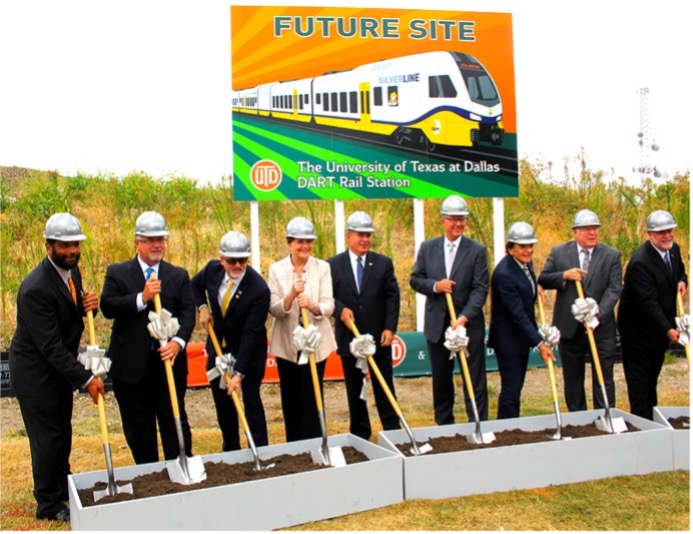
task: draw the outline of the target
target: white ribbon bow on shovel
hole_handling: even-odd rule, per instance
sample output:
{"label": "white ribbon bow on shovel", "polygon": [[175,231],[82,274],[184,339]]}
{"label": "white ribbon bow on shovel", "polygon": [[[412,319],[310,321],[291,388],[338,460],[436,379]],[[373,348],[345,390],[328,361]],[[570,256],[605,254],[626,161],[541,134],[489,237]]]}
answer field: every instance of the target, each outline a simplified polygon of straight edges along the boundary
{"label": "white ribbon bow on shovel", "polygon": [[678,343],[684,346],[688,346],[690,342],[690,322],[689,315],[683,315],[675,318],[677,329],[680,333]]}
{"label": "white ribbon bow on shovel", "polygon": [[307,329],[299,325],[293,330],[293,343],[296,350],[301,352],[298,361],[298,365],[304,365],[308,363],[308,353],[315,353],[322,341],[322,337],[316,325],[310,324]]}
{"label": "white ribbon bow on shovel", "polygon": [[541,337],[544,343],[551,348],[557,346],[560,340],[560,332],[556,326],[552,325],[541,325],[538,330]]}
{"label": "white ribbon bow on shovel", "polygon": [[167,309],[162,309],[160,315],[150,310],[148,317],[150,322],[147,327],[150,334],[155,339],[166,342],[178,332],[180,326],[178,321]]}
{"label": "white ribbon bow on shovel", "polygon": [[451,326],[446,329],[445,336],[444,346],[451,352],[450,357],[451,361],[456,355],[456,354],[468,347],[469,339],[466,334],[466,327],[459,325],[453,329]]}
{"label": "white ribbon bow on shovel", "polygon": [[590,328],[595,329],[600,324],[597,316],[599,312],[599,307],[596,301],[593,298],[589,297],[584,299],[580,298],[576,299],[571,307],[571,311],[576,320],[582,323],[586,323]]}
{"label": "white ribbon bow on shovel", "polygon": [[105,357],[105,350],[96,345],[88,345],[85,352],[80,353],[78,356],[78,361],[84,365],[85,369],[90,370],[94,377],[101,377],[108,373],[112,363],[109,357]]}
{"label": "white ribbon bow on shovel", "polygon": [[350,343],[349,347],[352,354],[357,359],[356,367],[361,370],[364,376],[363,377],[362,389],[360,395],[361,400],[366,401],[367,399],[367,394],[366,377],[368,370],[368,358],[373,356],[376,351],[376,344],[371,334],[361,334],[353,339]]}
{"label": "white ribbon bow on shovel", "polygon": [[[209,382],[218,377],[224,377],[227,373],[230,377],[233,373],[236,360],[230,353],[225,353],[215,358],[215,366],[206,372]],[[219,388],[226,389],[226,383],[225,379],[219,379]]]}

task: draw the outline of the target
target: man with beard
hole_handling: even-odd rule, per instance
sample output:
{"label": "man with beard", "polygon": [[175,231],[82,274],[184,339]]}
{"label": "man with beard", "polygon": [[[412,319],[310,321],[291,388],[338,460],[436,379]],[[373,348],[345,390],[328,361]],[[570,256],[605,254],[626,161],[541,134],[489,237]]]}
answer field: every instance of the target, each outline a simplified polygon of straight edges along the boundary
{"label": "man with beard", "polygon": [[105,395],[104,383],[83,367],[76,357],[84,325],[83,316],[89,311],[97,311],[98,299],[95,293],[83,291],[81,274],[77,265],[80,258],[80,242],[86,239],[76,218],[67,213],[56,213],[47,220],[44,234],[47,257],[27,276],[20,286],[17,297],[17,324],[10,348],[10,379],[18,401],[30,444],[34,488],[33,492],[37,503],[36,518],[69,522],[67,477],[70,472],[69,458],[71,454],[73,390],[84,386],[96,404],[99,394]]}
{"label": "man with beard", "polygon": [[687,277],[679,246],[675,242],[674,230],[677,225],[670,213],[659,209],[649,215],[646,222],[648,241],[639,247],[627,265],[619,310],[618,325],[622,343],[622,359],[632,414],[648,419],[653,420],[653,407],[657,405],[657,380],[663,364],[665,353],[671,342],[678,342],[680,334],[675,325],[677,292],[685,296],[687,285]]}
{"label": "man with beard", "polygon": [[[108,266],[101,296],[101,308],[105,318],[114,319],[108,353],[112,361],[110,372],[114,393],[118,402],[126,440],[137,464],[157,462],[159,458],[157,440],[157,423],[160,432],[165,459],[170,460],[179,457],[179,445],[165,370],[164,359],[171,361],[178,401],[186,455],[192,458],[192,437],[185,409],[185,397],[188,369],[185,348],[195,324],[195,310],[189,275],[185,269],[163,261],[169,232],[165,219],[161,214],[153,211],[146,211],[139,216],[135,225],[135,240],[136,258]],[[155,311],[154,301],[156,295],[160,295],[162,308],[168,310],[178,321],[180,326],[176,334],[163,346],[149,334],[149,311]]]}
{"label": "man with beard", "polygon": [[[238,425],[238,415],[230,395],[233,390],[243,398],[247,421],[255,446],[264,446],[268,444],[268,439],[265,414],[260,394],[260,387],[264,376],[267,353],[267,333],[265,325],[270,305],[270,290],[263,278],[252,268],[248,269],[248,259],[251,254],[249,241],[245,235],[236,231],[230,231],[223,236],[219,249],[220,259],[211,261],[191,279],[191,283],[200,322],[205,329],[211,324],[224,353],[230,353],[236,360],[232,377],[227,388],[223,376],[211,379],[210,384],[218,420],[222,433],[222,452],[240,450],[240,443]],[[209,337],[206,344],[208,371],[215,367],[216,353],[212,342]]]}

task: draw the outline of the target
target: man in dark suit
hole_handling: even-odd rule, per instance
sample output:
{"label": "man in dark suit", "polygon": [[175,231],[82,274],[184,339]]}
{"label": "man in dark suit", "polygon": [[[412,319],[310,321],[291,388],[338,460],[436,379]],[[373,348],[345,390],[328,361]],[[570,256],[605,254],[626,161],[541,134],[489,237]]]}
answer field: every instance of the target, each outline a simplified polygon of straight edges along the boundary
{"label": "man in dark suit", "polygon": [[[191,285],[201,324],[206,328],[211,323],[224,353],[230,353],[236,360],[228,390],[223,376],[211,380],[210,385],[222,434],[222,451],[240,450],[238,413],[230,396],[231,389],[242,396],[249,428],[256,446],[268,445],[268,439],[265,414],[260,394],[260,387],[264,375],[268,344],[267,331],[265,326],[270,304],[270,290],[263,278],[253,268],[247,269],[247,261],[251,254],[250,245],[246,235],[232,230],[223,236],[219,250],[220,260],[212,260],[192,278]],[[206,345],[208,371],[215,367],[216,354],[212,341],[208,337]]]}
{"label": "man in dark suit", "polygon": [[537,328],[534,307],[538,293],[538,289],[532,263],[534,245],[537,241],[533,228],[529,224],[522,222],[515,222],[509,229],[506,242],[506,255],[495,268],[491,280],[491,316],[488,346],[494,349],[498,363],[501,380],[501,390],[498,403],[498,419],[515,418],[520,416],[521,392],[525,379],[530,349],[537,347],[543,360],[554,359],[551,349],[543,342]]}
{"label": "man in dark suit", "polygon": [[[357,359],[351,354],[349,346],[354,337],[351,327],[352,320],[361,334],[370,334],[378,346],[373,358],[394,396],[392,352],[391,345],[397,328],[400,305],[400,291],[395,275],[392,260],[386,256],[370,251],[372,234],[375,230],[370,216],[363,212],[355,212],[347,220],[346,238],[348,250],[329,259],[335,303],[335,335],[343,367],[350,417],[350,433],[368,440],[371,435],[371,427],[366,402],[360,398],[364,375],[357,366]],[[384,430],[400,429],[399,419],[379,381],[371,374],[376,405],[382,426]]]}
{"label": "man in dark suit", "polygon": [[[545,289],[557,289],[553,320],[561,335],[559,349],[563,372],[566,403],[569,411],[587,410],[587,405],[584,386],[586,358],[590,358],[591,352],[585,327],[574,316],[571,309],[578,296],[575,280],[582,280],[585,298],[592,298],[598,305],[599,310],[597,318],[599,323],[594,329],[594,335],[603,373],[604,381],[610,407],[615,407],[615,390],[613,372],[616,354],[616,324],[614,311],[622,286],[621,253],[615,249],[599,242],[600,221],[595,213],[585,209],[575,215],[572,226],[574,240],[552,248],[539,279],[539,284]],[[592,367],[592,385],[594,409],[605,408],[596,372]]]}
{"label": "man in dark suit", "polygon": [[628,389],[631,413],[647,419],[653,420],[653,407],[657,405],[657,383],[666,352],[671,342],[679,342],[679,333],[676,329],[675,318],[677,314],[676,306],[677,292],[683,297],[687,289],[687,277],[679,246],[674,242],[676,223],[669,212],[658,210],[649,215],[646,222],[648,241],[639,247],[627,265],[619,310],[618,324],[622,343],[622,358]]}
{"label": "man in dark suit", "polygon": [[[415,291],[426,295],[424,329],[432,372],[433,398],[436,424],[442,425],[455,423],[453,411],[455,394],[453,376],[454,362],[444,344],[444,333],[451,323],[445,293],[451,293],[457,317],[455,326],[465,326],[469,340],[468,349],[468,364],[480,420],[488,420],[487,386],[484,343],[485,325],[483,306],[488,295],[489,276],[486,249],[483,245],[463,236],[469,212],[465,200],[455,194],[444,200],[441,207],[444,236],[424,241],[420,246],[410,280],[410,285]],[[474,420],[472,405],[466,387],[463,387],[466,403],[466,410],[470,421]]]}
{"label": "man in dark suit", "polygon": [[[176,459],[179,454],[179,446],[163,359],[171,360],[182,425],[186,456],[192,456],[192,438],[184,403],[187,380],[187,359],[185,348],[195,324],[195,307],[187,271],[162,260],[166,250],[166,237],[169,233],[164,217],[157,212],[147,211],[138,217],[135,227],[135,247],[138,254],[133,259],[108,266],[101,296],[101,310],[106,318],[114,319],[108,353],[112,361],[110,372],[114,393],[118,402],[126,440],[137,464],[156,462],[159,458],[157,443],[157,422],[159,427],[165,459]],[[149,311],[155,311],[154,296],[160,295],[162,307],[178,319],[180,327],[176,335],[163,346],[148,333]]]}
{"label": "man in dark suit", "polygon": [[9,350],[10,380],[18,401],[30,444],[35,499],[37,503],[36,518],[63,521],[69,521],[67,478],[70,473],[69,457],[71,452],[73,395],[75,389],[85,386],[95,403],[105,391],[102,381],[85,368],[76,358],[84,325],[83,316],[89,311],[95,311],[98,307],[97,294],[83,290],[81,274],[78,265],[80,257],[80,242],[86,239],[76,218],[67,213],[56,213],[47,220],[44,234],[47,257],[27,276],[20,286],[17,297],[17,325]]}

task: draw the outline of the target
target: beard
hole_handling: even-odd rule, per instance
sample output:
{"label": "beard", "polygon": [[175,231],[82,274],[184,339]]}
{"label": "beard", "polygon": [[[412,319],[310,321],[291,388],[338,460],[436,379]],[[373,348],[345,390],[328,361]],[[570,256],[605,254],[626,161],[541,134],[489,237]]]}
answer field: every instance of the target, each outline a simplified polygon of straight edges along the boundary
{"label": "beard", "polygon": [[62,253],[58,252],[53,244],[50,253],[50,257],[54,264],[63,269],[69,270],[77,266],[78,263],[81,256],[80,252],[74,253]]}

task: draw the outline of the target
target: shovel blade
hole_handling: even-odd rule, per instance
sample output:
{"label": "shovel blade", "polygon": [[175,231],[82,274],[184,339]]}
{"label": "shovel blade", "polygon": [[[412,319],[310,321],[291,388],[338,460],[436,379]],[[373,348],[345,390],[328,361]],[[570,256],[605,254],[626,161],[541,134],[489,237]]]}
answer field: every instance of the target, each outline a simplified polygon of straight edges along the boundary
{"label": "shovel blade", "polygon": [[95,502],[105,497],[123,493],[134,494],[134,490],[131,482],[121,486],[115,486],[115,488],[111,490],[108,486],[105,490],[98,490],[94,491],[93,497]]}
{"label": "shovel blade", "polygon": [[[595,422],[597,429],[603,432],[610,433],[622,433],[628,431],[628,429],[624,419],[620,417],[611,417],[608,419],[603,416],[599,416]],[[610,420],[611,426],[609,423]]]}
{"label": "shovel blade", "polygon": [[313,463],[327,466],[338,467],[342,467],[347,465],[343,452],[341,447],[329,447],[326,452],[323,448],[317,450],[311,451],[311,458]]}
{"label": "shovel blade", "polygon": [[178,459],[166,461],[166,467],[170,480],[176,483],[187,485],[198,483],[204,481],[207,477],[206,471],[203,463],[201,457],[184,457],[184,459],[179,456]]}
{"label": "shovel blade", "polygon": [[413,446],[410,448],[410,453],[413,455],[422,455],[430,452],[434,449],[433,448],[430,444],[431,443],[425,443],[422,445],[418,445],[417,443],[417,450],[416,448],[415,450]]}
{"label": "shovel blade", "polygon": [[474,433],[466,436],[466,438],[469,443],[480,444],[489,444],[496,440],[494,432],[476,433]]}

